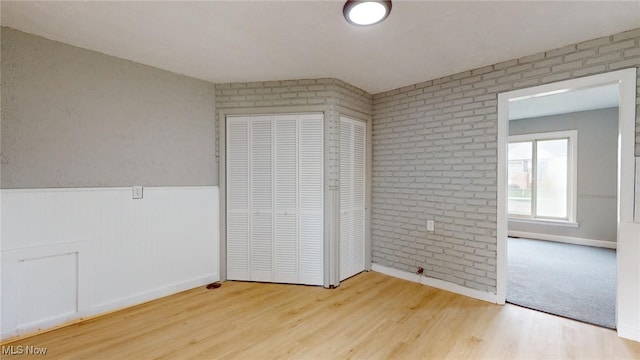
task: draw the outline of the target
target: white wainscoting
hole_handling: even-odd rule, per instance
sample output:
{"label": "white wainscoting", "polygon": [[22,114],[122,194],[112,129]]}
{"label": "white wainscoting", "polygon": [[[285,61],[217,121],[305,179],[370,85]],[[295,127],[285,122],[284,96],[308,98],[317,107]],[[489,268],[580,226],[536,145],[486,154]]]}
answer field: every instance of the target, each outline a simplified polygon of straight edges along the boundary
{"label": "white wainscoting", "polygon": [[145,187],[143,199],[133,199],[131,187],[110,188],[1,190],[1,236],[0,247],[2,258],[1,335],[3,339],[52,327],[63,323],[140,303],[219,280],[219,248],[218,187]]}

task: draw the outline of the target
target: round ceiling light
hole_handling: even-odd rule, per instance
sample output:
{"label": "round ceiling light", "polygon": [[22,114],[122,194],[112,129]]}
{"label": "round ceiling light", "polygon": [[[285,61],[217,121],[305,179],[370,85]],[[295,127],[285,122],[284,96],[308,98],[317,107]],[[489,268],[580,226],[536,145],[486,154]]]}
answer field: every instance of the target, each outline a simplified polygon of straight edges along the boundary
{"label": "round ceiling light", "polygon": [[354,25],[364,26],[376,24],[384,20],[390,13],[392,5],[390,0],[369,1],[365,0],[348,0],[343,7],[343,13],[346,20],[350,23]]}

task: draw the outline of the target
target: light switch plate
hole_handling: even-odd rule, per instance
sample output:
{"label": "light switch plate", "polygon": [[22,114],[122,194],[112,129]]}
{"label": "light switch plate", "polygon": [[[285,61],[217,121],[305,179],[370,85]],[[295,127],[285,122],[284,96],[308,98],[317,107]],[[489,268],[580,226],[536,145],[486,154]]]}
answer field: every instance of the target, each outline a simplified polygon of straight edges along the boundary
{"label": "light switch plate", "polygon": [[133,186],[133,199],[142,199],[143,197],[143,186]]}

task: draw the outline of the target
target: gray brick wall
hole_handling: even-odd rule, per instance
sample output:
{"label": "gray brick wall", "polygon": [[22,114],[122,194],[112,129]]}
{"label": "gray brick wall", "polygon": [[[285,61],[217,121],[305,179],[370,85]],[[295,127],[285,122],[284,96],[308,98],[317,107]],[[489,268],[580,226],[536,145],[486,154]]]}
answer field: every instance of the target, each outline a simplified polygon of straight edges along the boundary
{"label": "gray brick wall", "polygon": [[[339,176],[338,131],[339,107],[353,110],[372,116],[373,108],[373,97],[363,90],[333,78],[323,78],[321,79],[307,79],[261,82],[216,84],[216,110],[236,109],[269,108],[280,108],[290,106],[314,106],[321,105],[325,107],[325,117],[329,127],[329,158],[324,160],[329,163],[329,186],[337,188]],[[219,136],[218,132],[219,114],[216,113],[216,144],[218,144]],[[219,160],[219,149],[216,148],[216,160]]]}
{"label": "gray brick wall", "polygon": [[[372,218],[373,262],[407,271],[415,271],[420,265],[428,276],[482,291],[496,292],[497,134],[497,93],[631,67],[640,66],[640,28],[630,31],[600,38],[436,79],[374,95],[373,138],[373,179]],[[636,155],[640,155],[640,95],[637,100],[636,139]],[[426,220],[436,220],[435,232],[426,232]]]}

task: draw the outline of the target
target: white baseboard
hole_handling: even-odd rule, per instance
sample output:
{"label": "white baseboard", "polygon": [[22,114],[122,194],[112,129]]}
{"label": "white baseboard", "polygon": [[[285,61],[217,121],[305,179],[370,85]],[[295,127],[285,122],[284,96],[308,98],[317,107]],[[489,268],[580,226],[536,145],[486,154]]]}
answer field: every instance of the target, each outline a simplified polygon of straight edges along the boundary
{"label": "white baseboard", "polygon": [[173,284],[148,291],[124,298],[119,299],[96,305],[91,308],[90,312],[82,315],[85,316],[93,316],[108,312],[133,306],[157,299],[195,288],[201,286],[221,280],[217,271],[214,273],[185,281]]}
{"label": "white baseboard", "polygon": [[29,334],[45,329],[50,329],[63,324],[73,322],[85,318],[103,315],[115,311],[138,305],[150,301],[208,284],[212,282],[219,281],[219,274],[217,273],[200,277],[180,283],[174,284],[142,293],[133,296],[92,307],[89,311],[79,312],[50,318],[24,325],[18,329],[9,332],[5,332],[1,334],[2,339]]}
{"label": "white baseboard", "polygon": [[372,270],[383,274],[417,283],[462,295],[492,303],[497,303],[497,298],[495,293],[490,293],[472,289],[448,282],[396,269],[373,263],[372,266]]}
{"label": "white baseboard", "polygon": [[589,246],[616,249],[618,244],[615,242],[600,240],[588,239],[556,235],[548,234],[536,233],[517,231],[511,231],[511,230],[507,232],[509,236],[516,237],[535,239],[558,242],[572,244]]}

